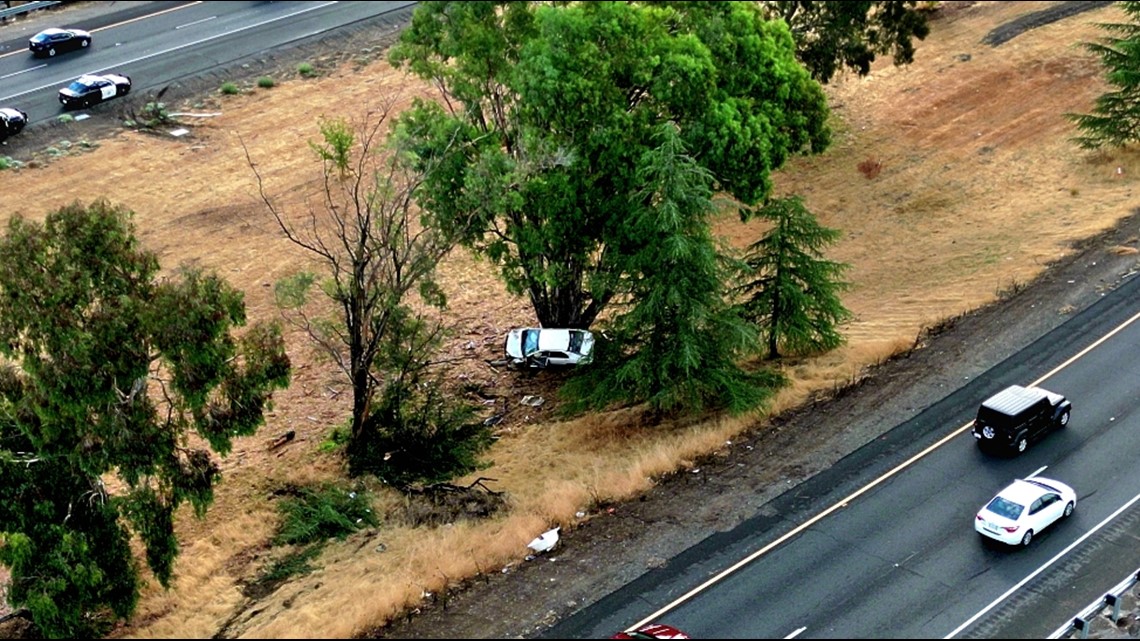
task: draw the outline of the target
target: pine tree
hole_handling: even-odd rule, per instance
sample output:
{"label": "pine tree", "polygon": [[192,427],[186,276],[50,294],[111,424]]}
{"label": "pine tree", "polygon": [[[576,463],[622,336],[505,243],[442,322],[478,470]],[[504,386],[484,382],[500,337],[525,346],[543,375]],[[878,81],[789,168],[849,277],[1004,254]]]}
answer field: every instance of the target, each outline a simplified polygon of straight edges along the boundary
{"label": "pine tree", "polygon": [[781,349],[786,353],[801,353],[833,349],[845,342],[837,327],[853,317],[843,305],[838,294],[849,286],[841,278],[848,265],[827,260],[822,257],[822,249],[838,240],[840,231],[821,226],[799,197],[774,199],[754,213],[773,222],[773,228],[762,238],[748,248],[745,261],[751,280],[736,290],[748,298],[742,305],[743,315],[758,325],[770,359],[779,358]]}
{"label": "pine tree", "polygon": [[755,350],[756,330],[726,301],[726,261],[710,231],[708,217],[713,211],[711,173],[689,156],[676,129],[667,123],[659,128],[657,147],[644,153],[636,171],[644,188],[630,205],[629,223],[623,233],[623,251],[630,257],[623,270],[629,274],[629,301],[618,305],[617,316],[607,325],[613,348],[563,391],[581,404],[602,407],[613,401],[645,403],[658,417],[709,410],[747,411],[763,405],[784,380],[777,372],[747,372],[738,364],[743,355]]}
{"label": "pine tree", "polygon": [[1119,2],[1118,4],[1129,17],[1132,22],[1100,24],[1100,27],[1112,34],[1095,43],[1085,43],[1085,48],[1099,56],[1106,71],[1106,81],[1116,89],[1100,95],[1094,103],[1093,114],[1065,113],[1066,117],[1076,124],[1082,134],[1072,140],[1082,148],[1091,150],[1106,146],[1121,147],[1140,140],[1140,2]]}

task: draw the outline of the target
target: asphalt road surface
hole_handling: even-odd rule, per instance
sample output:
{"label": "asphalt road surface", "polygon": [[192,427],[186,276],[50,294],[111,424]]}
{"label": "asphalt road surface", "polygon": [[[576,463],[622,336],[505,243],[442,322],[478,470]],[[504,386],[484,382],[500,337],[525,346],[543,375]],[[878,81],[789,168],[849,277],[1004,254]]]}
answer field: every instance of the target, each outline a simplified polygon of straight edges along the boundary
{"label": "asphalt road surface", "polygon": [[61,26],[91,30],[94,40],[88,49],[59,54],[51,59],[33,57],[26,47],[31,33],[4,31],[0,45],[0,106],[20,108],[28,113],[30,124],[51,119],[64,112],[57,98],[58,90],[82,74],[121,73],[132,78],[132,95],[160,89],[173,82],[203,74],[257,54],[330,33],[381,16],[410,11],[415,2],[406,1],[338,2],[329,0],[312,2],[157,2],[137,4],[123,11],[113,11],[114,3],[107,3],[107,12],[71,23],[65,11],[60,14]]}

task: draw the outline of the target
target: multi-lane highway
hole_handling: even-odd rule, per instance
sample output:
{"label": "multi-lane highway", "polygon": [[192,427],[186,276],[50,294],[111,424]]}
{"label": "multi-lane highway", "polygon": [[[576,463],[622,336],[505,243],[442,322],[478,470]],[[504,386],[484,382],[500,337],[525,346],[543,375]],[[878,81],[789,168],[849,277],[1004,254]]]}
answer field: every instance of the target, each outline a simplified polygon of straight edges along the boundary
{"label": "multi-lane highway", "polygon": [[61,111],[56,91],[84,73],[112,72],[128,75],[133,80],[132,94],[140,95],[274,49],[385,16],[395,18],[410,12],[414,2],[404,1],[342,2],[328,0],[287,2],[152,2],[73,23],[67,20],[67,11],[60,13],[61,26],[85,29],[94,33],[90,49],[60,54],[50,59],[34,58],[27,49],[28,33],[4,30],[0,44],[0,107],[16,107],[28,112],[31,124],[56,117]]}
{"label": "multi-lane highway", "polygon": [[[1041,637],[1050,633],[1140,564],[1140,358],[1140,278],[1134,277],[1104,299],[946,398],[932,400],[929,409],[783,496],[731,532],[717,534],[546,632],[548,637],[603,637],[645,621],[666,622],[698,638],[844,638]],[[996,458],[979,452],[965,428],[982,399],[1012,383],[1040,385],[1067,395],[1074,403],[1072,422],[1016,458]],[[1043,533],[1026,549],[1007,549],[984,544],[972,526],[976,510],[1011,480],[1041,470],[1075,487],[1080,498],[1075,515]]]}

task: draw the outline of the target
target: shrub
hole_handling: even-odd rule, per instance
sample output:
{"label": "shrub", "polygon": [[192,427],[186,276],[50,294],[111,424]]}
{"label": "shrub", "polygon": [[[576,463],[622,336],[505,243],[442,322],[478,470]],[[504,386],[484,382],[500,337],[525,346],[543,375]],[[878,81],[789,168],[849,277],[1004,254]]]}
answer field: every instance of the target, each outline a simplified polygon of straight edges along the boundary
{"label": "shrub", "polygon": [[386,384],[373,413],[366,419],[363,438],[359,447],[347,449],[351,473],[370,473],[392,485],[402,487],[418,482],[431,483],[442,482],[487,467],[478,458],[492,443],[491,429],[478,419],[473,408],[443,389],[440,380],[420,380],[417,375]]}
{"label": "shrub", "polygon": [[265,89],[271,88],[276,84],[272,77],[264,76],[258,79],[257,83],[258,87]]}
{"label": "shrub", "polygon": [[57,121],[63,123],[67,123],[74,122],[75,118],[70,114],[62,114],[58,116]]}
{"label": "shrub", "polygon": [[316,73],[313,65],[307,62],[304,62],[299,65],[297,70],[300,75],[304,77],[309,77],[315,75]]}
{"label": "shrub", "polygon": [[3,170],[20,167],[22,163],[8,156],[0,156],[0,170]]}
{"label": "shrub", "polygon": [[331,485],[296,489],[295,495],[284,500],[278,507],[285,518],[273,542],[280,544],[308,544],[332,538],[342,539],[365,525],[375,527],[380,523],[371,508],[370,498],[366,493],[351,491]]}
{"label": "shrub", "polygon": [[351,431],[351,418],[349,418],[341,425],[335,426],[330,432],[326,438],[318,447],[319,451],[326,452],[337,450],[343,448],[350,441]]}
{"label": "shrub", "polygon": [[151,128],[171,123],[174,119],[170,116],[165,103],[152,101],[145,104],[142,110],[143,126]]}
{"label": "shrub", "polygon": [[237,95],[240,91],[238,87],[235,83],[231,82],[224,82],[220,88],[220,92],[225,95]]}

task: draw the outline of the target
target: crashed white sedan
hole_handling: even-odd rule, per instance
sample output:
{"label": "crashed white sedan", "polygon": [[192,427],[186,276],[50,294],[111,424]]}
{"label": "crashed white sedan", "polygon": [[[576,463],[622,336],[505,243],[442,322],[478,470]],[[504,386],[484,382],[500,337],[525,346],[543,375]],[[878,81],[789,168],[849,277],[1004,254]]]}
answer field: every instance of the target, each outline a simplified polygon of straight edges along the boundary
{"label": "crashed white sedan", "polygon": [[531,328],[520,328],[509,331],[506,341],[505,349],[512,365],[525,365],[535,368],[544,368],[548,366],[581,365],[589,363],[592,359],[595,339],[590,331],[578,329]]}
{"label": "crashed white sedan", "polygon": [[1028,546],[1034,536],[1060,519],[1068,517],[1073,513],[1077,499],[1075,491],[1070,487],[1058,481],[1040,477],[1017,480],[1002,490],[976,514],[975,531],[986,537],[1011,545]]}

